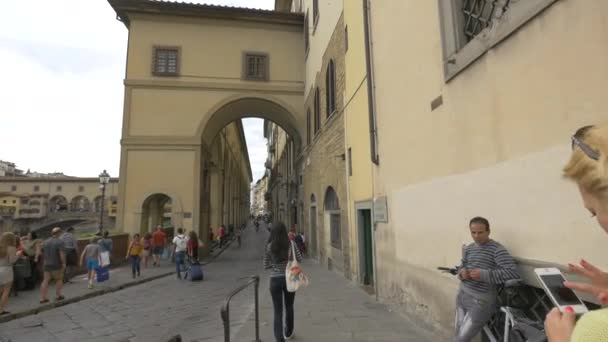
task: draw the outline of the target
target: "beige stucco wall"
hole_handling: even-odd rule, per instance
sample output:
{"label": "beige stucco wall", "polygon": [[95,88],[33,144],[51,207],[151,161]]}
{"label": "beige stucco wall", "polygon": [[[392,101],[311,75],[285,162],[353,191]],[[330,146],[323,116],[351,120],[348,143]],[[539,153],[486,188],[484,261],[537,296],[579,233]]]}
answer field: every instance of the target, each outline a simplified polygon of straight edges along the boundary
{"label": "beige stucco wall", "polygon": [[[375,195],[388,195],[389,223],[378,225],[375,237],[378,262],[379,289],[381,297],[403,304],[421,304],[418,308],[446,328],[451,324],[454,292],[456,284],[433,270],[435,266],[459,263],[461,243],[470,241],[467,231],[468,220],[475,215],[487,216],[493,225],[493,237],[502,242],[515,256],[549,262],[567,263],[585,257],[606,268],[608,260],[605,250],[608,239],[588,216],[581,204],[574,186],[560,179],[560,169],[568,155],[569,135],[579,126],[608,120],[603,100],[608,81],[608,74],[605,15],[608,3],[575,0],[557,2],[446,84],[443,80],[440,26],[436,1],[408,1],[372,2],[372,11],[376,91],[381,163],[375,185]],[[443,95],[443,105],[431,112],[430,101]]]}
{"label": "beige stucco wall", "polygon": [[[130,13],[130,24],[121,165],[121,196],[119,220],[127,231],[138,231],[143,201],[155,192],[169,195],[173,202],[172,224],[197,230],[206,237],[208,226],[215,228],[220,224],[241,224],[248,214],[250,169],[240,127],[230,123],[248,116],[264,117],[280,123],[299,139],[305,120],[301,111],[304,69],[292,65],[303,65],[301,26],[295,20],[282,24],[257,21],[143,15]],[[153,46],[176,46],[180,48],[179,77],[154,77],[151,72]],[[263,52],[269,55],[269,82],[241,81],[244,52]],[[213,142],[221,131],[223,135],[218,143]],[[206,170],[207,160],[211,160],[215,163]]]}
{"label": "beige stucco wall", "polygon": [[373,196],[373,190],[372,168],[369,139],[369,126],[368,91],[366,74],[366,67],[363,7],[361,1],[344,1],[344,23],[348,30],[348,49],[345,53],[345,102],[344,117],[346,154],[351,148],[352,160],[352,176],[346,175],[348,188],[348,216],[351,245],[351,266],[355,278],[360,281],[361,273],[359,261],[360,249],[359,228],[357,224],[355,204],[364,201],[370,201]]}

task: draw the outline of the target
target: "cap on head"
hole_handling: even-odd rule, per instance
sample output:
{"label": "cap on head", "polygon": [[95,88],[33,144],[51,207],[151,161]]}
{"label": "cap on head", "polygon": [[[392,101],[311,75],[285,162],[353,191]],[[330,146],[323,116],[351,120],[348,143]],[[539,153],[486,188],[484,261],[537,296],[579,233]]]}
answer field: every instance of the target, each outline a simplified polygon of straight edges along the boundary
{"label": "cap on head", "polygon": [[58,235],[62,231],[60,227],[56,227],[52,229],[52,235],[54,236]]}

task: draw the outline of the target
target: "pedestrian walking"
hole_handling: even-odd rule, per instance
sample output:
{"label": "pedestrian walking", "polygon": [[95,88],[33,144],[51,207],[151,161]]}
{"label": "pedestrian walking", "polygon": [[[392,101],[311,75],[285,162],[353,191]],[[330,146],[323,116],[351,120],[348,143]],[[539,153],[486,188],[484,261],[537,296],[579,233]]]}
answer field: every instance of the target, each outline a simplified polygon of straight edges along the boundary
{"label": "pedestrian walking", "polygon": [[148,266],[149,259],[152,253],[152,236],[149,232],[144,235],[143,244],[143,258],[144,268],[147,268]]}
{"label": "pedestrian walking", "polygon": [[161,230],[161,225],[157,225],[156,230],[153,234],[153,240],[152,238],[153,246],[153,266],[160,266],[160,260],[164,250],[166,243],[167,235]]}
{"label": "pedestrian walking", "polygon": [[178,228],[177,232],[178,234],[172,241],[175,248],[175,259],[177,279],[181,279],[181,268],[184,264],[185,257],[187,248],[187,240],[184,234],[182,228]]}
{"label": "pedestrian walking", "polygon": [[93,281],[95,278],[96,270],[101,264],[100,246],[99,246],[97,237],[93,237],[86,246],[83,251],[80,257],[80,268],[85,264],[87,269],[88,283],[88,289],[93,289]]}
{"label": "pedestrian walking", "polygon": [[20,255],[17,251],[16,247],[17,243],[17,238],[13,233],[5,232],[0,237],[0,316],[8,314],[10,313],[4,310],[7,304],[12,285],[14,278],[13,265],[17,260]]}
{"label": "pedestrian walking", "polygon": [[[295,292],[288,292],[286,283],[285,272],[290,255],[291,244],[286,227],[282,222],[278,222],[272,226],[270,239],[266,247],[264,258],[264,265],[265,269],[271,269],[270,280],[270,291],[273,303],[274,311],[274,318],[273,329],[276,342],[281,342],[294,338],[294,308]],[[295,252],[295,256],[290,256],[300,262],[303,260],[298,248],[294,248]],[[285,307],[285,326],[283,323],[283,304]]]}
{"label": "pedestrian walking", "polygon": [[43,267],[44,271],[43,281],[41,285],[41,299],[40,304],[48,303],[48,288],[51,280],[55,280],[56,294],[55,300],[60,301],[66,298],[62,295],[63,283],[63,277],[66,267],[66,261],[65,242],[60,237],[62,230],[58,227],[53,228],[51,237],[44,242],[42,248],[44,263]]}
{"label": "pedestrian walking", "polygon": [[109,233],[106,229],[103,234],[103,238],[100,239],[98,243],[100,248],[101,261],[100,266],[104,267],[110,265],[113,246],[113,241],[109,237]]}
{"label": "pedestrian walking", "polygon": [[201,244],[199,244],[199,240],[197,235],[194,231],[190,231],[187,243],[187,253],[188,257],[191,262],[196,261],[198,261],[199,253],[198,255],[199,246],[201,246]]}
{"label": "pedestrian walking", "polygon": [[61,240],[63,240],[65,245],[66,261],[66,265],[64,277],[64,282],[71,283],[70,279],[73,277],[74,269],[78,264],[78,246],[76,238],[74,236],[74,227],[69,227],[64,234],[61,235]]}
{"label": "pedestrian walking", "polygon": [[135,278],[141,276],[140,270],[141,256],[143,252],[143,244],[140,238],[140,234],[137,233],[133,235],[133,239],[130,244],[125,259],[129,260],[131,264],[132,270],[132,277]]}
{"label": "pedestrian walking", "polygon": [[218,230],[219,248],[221,249],[225,242],[226,229],[225,229],[224,225],[220,225],[219,229]]}

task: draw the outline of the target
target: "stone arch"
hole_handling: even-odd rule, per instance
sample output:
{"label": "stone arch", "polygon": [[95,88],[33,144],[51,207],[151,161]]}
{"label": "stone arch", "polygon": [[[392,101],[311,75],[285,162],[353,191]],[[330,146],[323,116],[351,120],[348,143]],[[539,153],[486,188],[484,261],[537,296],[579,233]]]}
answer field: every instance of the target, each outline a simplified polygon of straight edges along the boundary
{"label": "stone arch", "polygon": [[219,102],[206,113],[198,128],[197,133],[202,139],[206,146],[211,146],[214,139],[221,129],[233,121],[248,117],[253,117],[265,119],[272,121],[282,127],[293,140],[296,146],[296,150],[299,151],[302,145],[301,130],[304,120],[298,118],[297,111],[288,104],[276,97],[263,94],[239,94],[228,97]]}
{"label": "stone arch", "polygon": [[341,212],[339,203],[339,199],[333,187],[329,186],[326,190],[324,198],[324,210],[326,218],[326,221],[329,225],[330,242],[331,246],[337,249],[342,249],[341,228]]}
{"label": "stone arch", "polygon": [[[148,194],[140,201],[141,205],[141,211],[140,228],[139,230],[141,234],[152,231],[156,225],[161,224],[164,226],[180,227],[182,210],[181,202],[178,197],[168,192],[159,191]],[[171,210],[167,212],[167,208]]]}
{"label": "stone arch", "polygon": [[67,211],[69,210],[68,203],[67,199],[64,196],[60,195],[54,195],[49,201],[49,206],[48,204],[49,211],[53,213]]}
{"label": "stone arch", "polygon": [[97,196],[93,199],[92,203],[93,211],[97,213],[99,213],[101,210],[102,200],[102,196]]}
{"label": "stone arch", "polygon": [[338,197],[333,187],[329,186],[326,190],[324,200],[324,209],[327,211],[340,210],[339,201]]}
{"label": "stone arch", "polygon": [[90,209],[90,202],[88,198],[82,195],[80,195],[73,198],[70,203],[70,211],[75,212],[88,212]]}

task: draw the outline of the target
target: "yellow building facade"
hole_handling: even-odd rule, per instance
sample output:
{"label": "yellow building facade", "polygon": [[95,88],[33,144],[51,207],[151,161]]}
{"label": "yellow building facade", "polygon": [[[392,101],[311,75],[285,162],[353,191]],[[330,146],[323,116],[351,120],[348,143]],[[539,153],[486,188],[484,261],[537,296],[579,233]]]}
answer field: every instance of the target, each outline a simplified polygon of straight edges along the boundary
{"label": "yellow building facade", "polygon": [[127,232],[145,232],[160,221],[159,208],[170,200],[172,206],[171,224],[207,236],[209,227],[216,228],[219,224],[239,226],[249,216],[251,172],[241,119],[245,117],[262,117],[281,124],[299,146],[304,116],[298,105],[302,100],[303,74],[301,69],[291,67],[291,62],[302,63],[301,44],[301,15],[193,4],[177,4],[140,0],[109,0],[112,6],[129,31],[120,176],[118,223]]}

